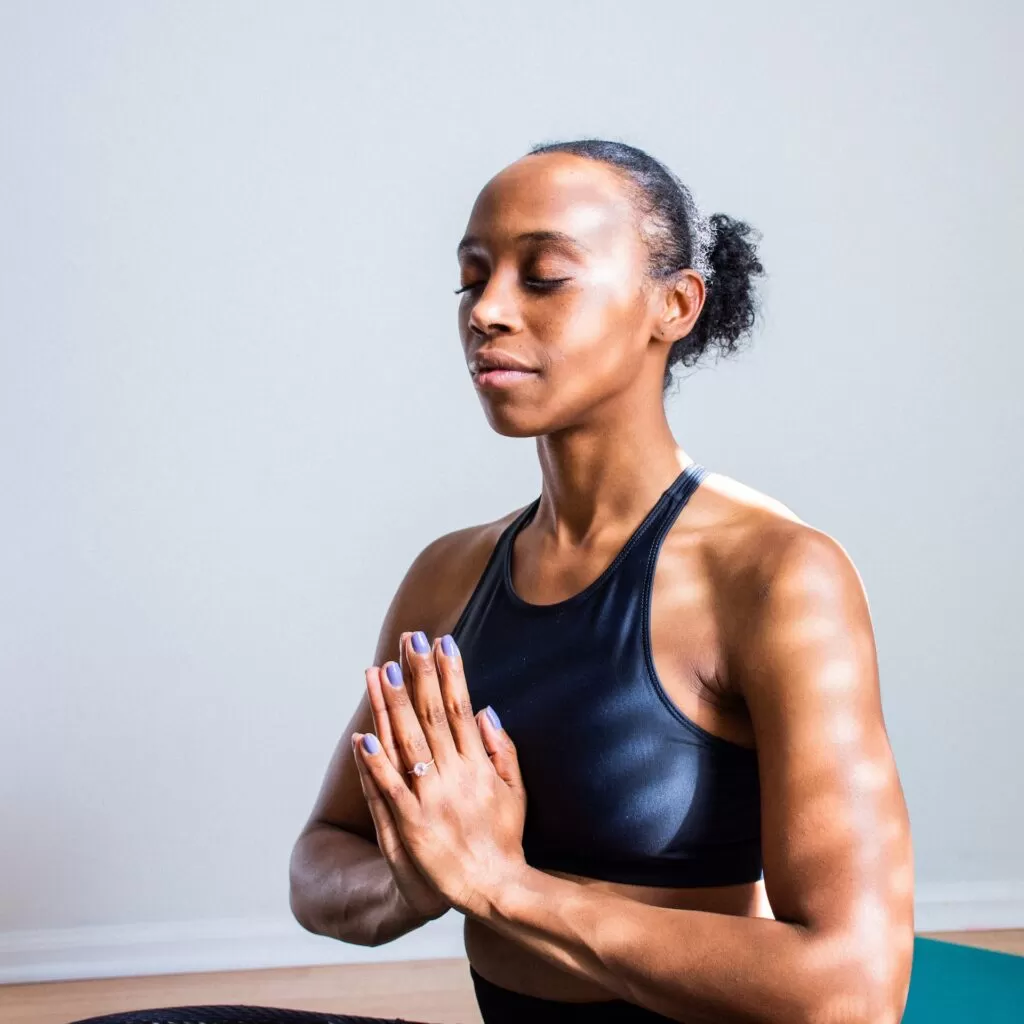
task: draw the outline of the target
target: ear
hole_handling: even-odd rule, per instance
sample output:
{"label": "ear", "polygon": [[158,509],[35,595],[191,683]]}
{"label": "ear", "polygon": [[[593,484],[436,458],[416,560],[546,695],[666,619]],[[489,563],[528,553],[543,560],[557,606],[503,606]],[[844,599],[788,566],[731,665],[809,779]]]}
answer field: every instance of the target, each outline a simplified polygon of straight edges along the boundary
{"label": "ear", "polygon": [[705,284],[700,274],[690,269],[683,269],[663,287],[661,307],[655,328],[656,337],[660,340],[673,343],[689,334],[703,307],[706,295]]}

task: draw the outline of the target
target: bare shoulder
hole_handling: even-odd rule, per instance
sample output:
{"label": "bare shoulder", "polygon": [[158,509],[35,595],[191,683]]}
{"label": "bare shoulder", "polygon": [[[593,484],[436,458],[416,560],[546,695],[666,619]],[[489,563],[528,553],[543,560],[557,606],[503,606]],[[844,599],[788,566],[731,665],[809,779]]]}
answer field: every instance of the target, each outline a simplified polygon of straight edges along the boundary
{"label": "bare shoulder", "polygon": [[733,670],[756,654],[757,638],[781,627],[802,628],[809,616],[828,617],[833,627],[860,635],[866,645],[873,641],[867,598],[861,577],[848,553],[837,539],[801,519],[792,509],[779,500],[722,474],[710,473],[698,490],[701,500],[691,521],[713,592],[725,658],[720,684],[727,691],[734,691],[737,683]]}
{"label": "bare shoulder", "polygon": [[837,584],[860,587],[860,578],[847,552],[838,540],[822,530],[806,522],[781,501],[723,474],[709,473],[698,491],[702,496],[699,515],[694,518],[694,528],[700,531],[701,546],[719,585],[732,602],[740,601],[743,606],[762,600],[773,586],[777,587],[782,579],[803,575],[805,582],[822,571]]}
{"label": "bare shoulder", "polygon": [[524,510],[524,505],[492,521],[463,527],[439,536],[424,547],[412,562],[398,586],[383,621],[374,663],[379,664],[393,656],[402,632],[421,628],[431,638],[450,631],[456,623],[484,571],[502,532]]}

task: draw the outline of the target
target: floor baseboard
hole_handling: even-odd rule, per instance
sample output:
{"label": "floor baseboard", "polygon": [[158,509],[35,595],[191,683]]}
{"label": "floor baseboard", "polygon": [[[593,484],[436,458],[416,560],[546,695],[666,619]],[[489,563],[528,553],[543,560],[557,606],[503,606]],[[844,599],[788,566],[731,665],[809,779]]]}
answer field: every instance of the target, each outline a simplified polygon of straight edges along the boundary
{"label": "floor baseboard", "polygon": [[381,947],[367,947],[343,943],[304,931],[291,917],[251,919],[235,919],[114,926],[101,926],[0,934],[0,984],[164,974],[417,960],[464,956],[463,915],[454,911]]}
{"label": "floor baseboard", "polygon": [[[291,917],[214,920],[25,931],[0,934],[0,984],[306,966],[420,960],[464,956],[463,915],[453,910],[443,917],[382,947],[362,947],[306,933]],[[918,886],[915,910],[916,931],[927,932],[1024,928],[1024,882],[930,884]]]}

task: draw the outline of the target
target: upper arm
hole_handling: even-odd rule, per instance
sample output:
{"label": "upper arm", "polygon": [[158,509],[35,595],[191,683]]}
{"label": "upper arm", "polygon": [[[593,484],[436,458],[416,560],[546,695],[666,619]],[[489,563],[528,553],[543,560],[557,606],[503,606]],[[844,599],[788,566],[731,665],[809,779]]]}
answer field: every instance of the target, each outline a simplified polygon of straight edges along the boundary
{"label": "upper arm", "polygon": [[[489,553],[481,527],[471,527],[447,534],[433,541],[418,554],[404,575],[385,614],[379,634],[372,664],[381,665],[388,660],[398,660],[401,632],[422,628],[430,637],[453,627],[483,568],[482,562]],[[359,701],[340,737],[326,770],[321,787],[303,832],[324,824],[342,828],[376,843],[375,825],[363,794],[351,744],[352,732],[372,732],[375,728],[367,694],[363,686]]]}
{"label": "upper arm", "polygon": [[804,926],[839,955],[855,956],[858,967],[892,994],[908,983],[913,943],[913,863],[908,814],[883,719],[874,638],[867,600],[859,575],[843,548],[827,535],[803,525],[790,527],[776,551],[745,616],[734,654],[736,676],[753,723],[761,784],[762,836],[765,888],[776,919]]}

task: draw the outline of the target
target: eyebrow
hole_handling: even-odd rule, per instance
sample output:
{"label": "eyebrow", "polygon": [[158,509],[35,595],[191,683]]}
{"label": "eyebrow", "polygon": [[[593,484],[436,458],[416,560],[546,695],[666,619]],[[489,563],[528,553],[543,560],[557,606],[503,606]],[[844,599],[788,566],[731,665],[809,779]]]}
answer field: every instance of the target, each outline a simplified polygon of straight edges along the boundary
{"label": "eyebrow", "polygon": [[[552,243],[556,247],[566,249],[573,253],[591,253],[590,249],[576,238],[564,232],[553,230],[536,230],[517,235],[513,240],[514,242],[527,241]],[[467,250],[485,247],[480,236],[467,235],[457,245],[457,257],[461,257]]]}

